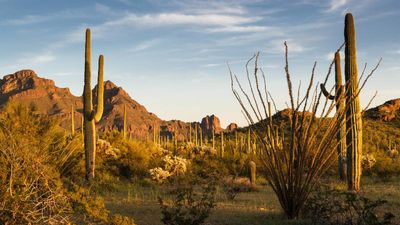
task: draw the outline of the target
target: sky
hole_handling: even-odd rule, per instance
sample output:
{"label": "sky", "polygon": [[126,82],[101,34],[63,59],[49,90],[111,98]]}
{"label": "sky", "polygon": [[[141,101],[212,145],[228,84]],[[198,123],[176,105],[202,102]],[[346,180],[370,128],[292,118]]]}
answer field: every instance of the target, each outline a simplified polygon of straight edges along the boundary
{"label": "sky", "polygon": [[[316,80],[320,82],[326,74],[334,52],[343,43],[344,15],[352,11],[356,22],[358,61],[360,71],[366,62],[368,71],[383,57],[381,65],[367,84],[361,96],[361,102],[364,107],[377,90],[378,94],[371,106],[381,104],[387,100],[400,97],[400,0],[392,0],[213,0],[67,0],[0,0],[0,76],[13,73],[22,69],[33,69],[39,76],[54,80],[59,87],[69,87],[73,95],[81,95],[83,89],[84,51],[84,31],[88,26],[92,31],[92,49],[93,73],[96,74],[98,54],[105,55],[105,80],[110,80],[127,91],[132,98],[163,119],[179,119],[185,121],[198,121],[206,115],[215,114],[220,118],[223,127],[234,121],[242,126],[247,124],[231,91],[228,63],[233,71],[242,78],[245,74],[245,63],[255,52],[260,51],[260,66],[266,74],[269,90],[275,98],[278,108],[283,109],[288,99],[284,70],[284,41],[288,42],[290,71],[294,84],[308,82],[313,64],[317,61]],[[334,80],[333,75],[327,86],[332,87]],[[93,86],[97,80],[93,77]]]}

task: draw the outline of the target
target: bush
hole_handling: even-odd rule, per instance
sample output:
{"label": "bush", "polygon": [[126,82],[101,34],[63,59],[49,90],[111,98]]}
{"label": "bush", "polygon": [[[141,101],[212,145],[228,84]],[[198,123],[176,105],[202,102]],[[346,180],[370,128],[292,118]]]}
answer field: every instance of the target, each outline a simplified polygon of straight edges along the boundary
{"label": "bush", "polygon": [[161,208],[162,216],[162,222],[166,225],[199,225],[204,223],[205,219],[207,219],[212,209],[215,205],[215,185],[210,183],[210,184],[202,186],[201,193],[196,193],[195,189],[193,184],[186,185],[178,184],[176,189],[172,192],[173,198],[172,204],[168,202],[159,197],[159,203]]}
{"label": "bush", "polygon": [[305,215],[312,219],[313,224],[320,225],[318,224],[331,225],[386,225],[393,224],[392,220],[394,217],[393,213],[387,212],[382,215],[377,214],[378,208],[387,202],[383,200],[372,200],[352,192],[342,191],[332,189],[325,187],[320,189],[312,196],[308,200],[305,206]]}
{"label": "bush", "polygon": [[[158,147],[153,144],[149,142],[143,142],[134,140],[130,140],[124,139],[122,135],[118,131],[114,131],[103,134],[101,138],[107,141],[115,148],[119,150],[119,156],[117,160],[105,160],[104,167],[103,169],[106,171],[114,171],[116,174],[115,175],[121,176],[129,179],[137,177],[142,178],[148,175],[149,168],[157,167],[160,163],[162,153]],[[98,157],[103,158],[102,155]]]}
{"label": "bush", "polygon": [[54,159],[52,153],[56,146],[60,146],[59,138],[64,138],[63,133],[56,124],[56,121],[52,120],[47,117],[37,116],[34,111],[34,107],[29,108],[18,105],[9,105],[3,109],[0,118],[0,165],[0,206],[0,224],[63,224],[68,223],[69,219],[70,211],[69,203],[60,178],[59,167],[55,167],[53,163]]}
{"label": "bush", "polygon": [[121,214],[116,214],[112,216],[110,220],[110,225],[135,225],[134,220],[128,217],[120,215]]}
{"label": "bush", "polygon": [[240,193],[247,192],[255,191],[258,189],[254,186],[253,186],[248,178],[239,177],[239,178],[232,177],[228,177],[224,179],[223,180],[221,186],[227,198],[227,199],[232,200]]}

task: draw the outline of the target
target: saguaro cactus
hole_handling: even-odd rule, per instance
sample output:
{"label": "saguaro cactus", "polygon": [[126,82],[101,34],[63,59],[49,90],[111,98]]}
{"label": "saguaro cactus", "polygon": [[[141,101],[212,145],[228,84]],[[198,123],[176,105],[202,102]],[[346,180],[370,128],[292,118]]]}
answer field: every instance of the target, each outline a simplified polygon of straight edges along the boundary
{"label": "saguaro cactus", "polygon": [[212,148],[215,149],[215,132],[213,127],[212,132]]}
{"label": "saguaro cactus", "polygon": [[222,159],[224,156],[224,146],[225,148],[224,143],[224,134],[222,130],[221,132],[221,136],[220,134],[221,142],[221,150],[220,155]]}
{"label": "saguaro cactus", "polygon": [[254,161],[250,161],[249,163],[250,171],[250,181],[252,185],[256,185],[256,163]]}
{"label": "saguaro cactus", "polygon": [[248,129],[247,140],[247,153],[250,154],[251,152],[251,141],[250,132],[250,128]]}
{"label": "saguaro cactus", "polygon": [[358,76],[358,72],[356,58],[356,37],[354,19],[352,14],[348,13],[345,17],[345,27],[344,31],[345,41],[345,69],[346,91],[346,124],[348,131],[346,136],[347,148],[347,171],[348,189],[356,192],[360,190],[361,165],[362,147],[362,121],[359,97]]}
{"label": "saguaro cactus", "polygon": [[72,104],[71,109],[71,135],[74,136],[75,134],[75,127],[74,112],[74,107]]}
{"label": "saguaro cactus", "polygon": [[126,111],[126,107],[124,104],[124,108],[123,121],[123,138],[126,139],[127,135],[127,126]]}
{"label": "saguaro cactus", "polygon": [[[341,63],[340,52],[336,52],[334,60],[335,60],[335,96],[329,94],[324,85],[321,83],[321,89],[323,94],[329,99],[336,101],[336,111],[340,113],[344,113],[345,107],[345,103],[344,92],[345,88],[342,82]],[[338,171],[340,180],[346,181],[346,161],[344,160],[346,156],[346,118],[347,117],[343,116],[340,125],[340,129],[337,135],[338,147],[337,145],[338,159]]]}
{"label": "saguaro cactus", "polygon": [[97,105],[96,110],[93,110],[92,94],[91,81],[91,41],[90,29],[86,29],[85,56],[84,84],[83,102],[84,106],[84,141],[85,155],[86,177],[87,180],[94,178],[95,165],[96,147],[96,137],[95,122],[98,122],[101,118],[103,113],[104,95],[104,90],[103,71],[104,59],[103,55],[99,55],[98,70],[97,99]]}

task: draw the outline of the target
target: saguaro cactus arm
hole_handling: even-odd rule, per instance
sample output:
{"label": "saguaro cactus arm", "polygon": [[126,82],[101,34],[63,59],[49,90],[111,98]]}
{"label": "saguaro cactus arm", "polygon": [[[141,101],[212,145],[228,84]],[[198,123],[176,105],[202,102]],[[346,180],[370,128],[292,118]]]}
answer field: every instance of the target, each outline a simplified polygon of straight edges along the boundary
{"label": "saguaro cactus arm", "polygon": [[99,56],[98,67],[98,73],[97,92],[97,104],[96,111],[92,113],[95,115],[93,117],[97,123],[101,118],[103,113],[104,103],[104,68],[103,70],[104,64],[104,56],[102,55]]}
{"label": "saguaro cactus arm", "polygon": [[330,94],[326,89],[324,85],[324,84],[321,83],[320,86],[321,90],[325,97],[326,97],[331,100],[334,100],[335,98],[335,96]]}

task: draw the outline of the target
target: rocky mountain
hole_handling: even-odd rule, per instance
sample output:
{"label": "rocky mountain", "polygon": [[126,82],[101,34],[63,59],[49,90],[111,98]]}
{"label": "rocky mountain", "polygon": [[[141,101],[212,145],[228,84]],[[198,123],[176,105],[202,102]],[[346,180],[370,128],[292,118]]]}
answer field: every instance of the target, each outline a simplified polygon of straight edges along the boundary
{"label": "rocky mountain", "polygon": [[214,115],[209,116],[208,114],[206,117],[202,118],[201,122],[200,124],[201,128],[205,134],[212,134],[213,129],[216,134],[217,134],[224,130],[221,127],[220,121],[218,117]]}
{"label": "rocky mountain", "polygon": [[[22,70],[12,74],[6,75],[0,81],[0,108],[10,102],[20,103],[26,105],[34,104],[39,114],[46,114],[59,119],[62,126],[67,129],[71,129],[71,112],[73,107],[75,113],[75,129],[81,129],[83,104],[81,96],[74,96],[68,88],[61,88],[56,86],[54,81],[39,77],[33,70]],[[110,81],[105,81],[104,111],[101,121],[97,124],[97,128],[102,131],[121,130],[123,126],[124,107],[126,109],[127,119],[127,130],[130,135],[135,137],[152,139],[154,131],[158,134],[171,137],[174,136],[181,140],[187,138],[190,124],[194,128],[195,122],[185,122],[178,120],[165,121],[157,117],[154,113],[148,112],[146,108],[131,98],[127,92]],[[205,134],[211,133],[214,128],[217,134],[222,131],[219,118],[214,115],[203,117],[199,124]],[[97,93],[97,85],[93,91],[94,98]]]}
{"label": "rocky mountain", "polygon": [[388,122],[391,121],[399,120],[400,118],[400,114],[399,116],[400,110],[400,97],[396,99],[390,100],[381,105],[378,106],[374,108],[372,108],[366,111],[365,116],[366,117],[370,119]]}

